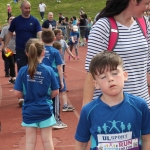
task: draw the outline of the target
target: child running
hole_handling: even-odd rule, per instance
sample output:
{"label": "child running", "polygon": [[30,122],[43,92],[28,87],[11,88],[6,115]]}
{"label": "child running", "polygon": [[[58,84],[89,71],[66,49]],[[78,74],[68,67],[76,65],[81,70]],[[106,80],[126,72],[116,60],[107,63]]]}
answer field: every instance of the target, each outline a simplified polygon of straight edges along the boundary
{"label": "child running", "polygon": [[[67,92],[65,91],[67,91],[66,87],[66,83],[64,78],[63,77],[64,88],[60,90],[60,91],[62,98],[63,102],[63,106],[62,111],[67,112],[73,111],[74,109],[72,106],[68,105],[68,99]],[[62,47],[60,43],[56,41],[53,43],[53,47],[59,50],[60,54],[62,54]],[[64,66],[63,64],[63,66],[63,73],[65,77]]]}
{"label": "child running", "polygon": [[53,114],[53,108],[51,99],[56,96],[59,92],[59,88],[54,72],[52,68],[41,63],[45,52],[44,49],[44,45],[40,40],[36,39],[31,39],[27,41],[26,46],[26,53],[28,57],[28,66],[25,66],[20,69],[16,80],[14,88],[15,90],[14,92],[17,98],[22,98],[24,99],[24,103],[22,107],[22,113],[23,117],[22,126],[27,127],[25,128],[26,132],[26,150],[34,150],[35,148],[37,136],[37,128],[41,128],[41,136],[43,144],[44,150],[54,150],[54,148],[52,138],[52,126],[57,123],[56,122],[56,121]]}
{"label": "child running", "polygon": [[[110,149],[121,150],[125,149],[132,150],[149,150],[150,146],[150,114],[145,100],[139,97],[123,92],[124,83],[127,79],[128,75],[123,69],[123,62],[121,58],[117,53],[108,51],[104,51],[94,56],[90,64],[90,71],[92,75],[94,80],[94,84],[96,89],[102,89],[102,94],[96,99],[84,106],[81,112],[80,119],[77,128],[75,136],[76,141],[75,146],[75,150],[86,150],[88,141],[91,139],[91,150]],[[139,143],[141,143],[140,139],[142,139],[142,149]]]}
{"label": "child running", "polygon": [[63,61],[63,67],[65,70],[65,52],[66,50],[69,55],[69,57],[73,57],[71,58],[75,59],[75,57],[70,50],[68,45],[65,40],[62,39],[62,30],[58,29],[55,29],[54,31],[55,37],[55,41],[59,42],[61,44],[62,50],[61,56]]}
{"label": "child running", "polygon": [[[63,79],[63,75],[62,66],[63,64],[59,51],[52,46],[55,36],[53,32],[54,31],[48,30],[46,30],[42,32],[42,41],[44,42],[45,48],[45,55],[43,59],[43,62],[44,64],[52,67],[55,73],[56,79],[57,77],[57,81],[59,84],[59,89],[63,89],[64,88]],[[53,110],[55,118],[57,122],[56,125],[53,126],[54,129],[58,129],[65,128],[68,126],[62,122],[60,118],[60,102],[59,95],[56,96],[56,97],[51,100],[53,100],[53,104],[54,108]]]}
{"label": "child running", "polygon": [[[79,39],[79,35],[78,28],[75,24],[72,28],[72,31],[70,33],[70,40],[69,43],[71,53],[74,46],[75,49],[76,57],[77,60],[79,60],[78,51]],[[70,61],[70,57],[69,55],[69,59]]]}

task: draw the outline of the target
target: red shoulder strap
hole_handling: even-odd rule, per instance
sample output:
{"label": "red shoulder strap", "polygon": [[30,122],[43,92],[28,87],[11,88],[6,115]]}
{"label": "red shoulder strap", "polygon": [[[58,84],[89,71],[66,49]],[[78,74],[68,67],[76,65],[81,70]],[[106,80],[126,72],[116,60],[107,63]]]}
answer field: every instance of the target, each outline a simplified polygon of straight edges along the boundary
{"label": "red shoulder strap", "polygon": [[135,18],[135,19],[137,22],[144,36],[147,37],[146,34],[147,36],[147,28],[146,21],[144,17],[140,18]]}
{"label": "red shoulder strap", "polygon": [[112,17],[108,17],[108,19],[110,26],[110,35],[109,39],[108,48],[109,51],[113,51],[113,50],[115,47],[118,40],[118,36],[119,32],[118,34],[118,29],[115,19]]}

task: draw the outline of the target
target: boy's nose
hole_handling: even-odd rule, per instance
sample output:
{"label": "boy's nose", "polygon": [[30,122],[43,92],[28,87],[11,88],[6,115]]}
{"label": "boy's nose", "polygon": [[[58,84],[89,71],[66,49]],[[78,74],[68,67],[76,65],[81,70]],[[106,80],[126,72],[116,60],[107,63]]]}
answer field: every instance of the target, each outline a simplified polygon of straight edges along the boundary
{"label": "boy's nose", "polygon": [[108,76],[108,80],[109,82],[113,81],[113,79],[112,75],[108,75],[107,78]]}

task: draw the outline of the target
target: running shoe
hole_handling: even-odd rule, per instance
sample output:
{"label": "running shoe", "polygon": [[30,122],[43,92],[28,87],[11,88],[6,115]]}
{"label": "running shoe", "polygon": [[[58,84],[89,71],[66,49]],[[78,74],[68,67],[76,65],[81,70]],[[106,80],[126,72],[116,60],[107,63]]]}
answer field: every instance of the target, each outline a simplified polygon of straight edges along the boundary
{"label": "running shoe", "polygon": [[60,120],[56,121],[58,122],[52,127],[55,129],[60,129],[67,128],[67,125],[65,124]]}
{"label": "running shoe", "polygon": [[68,105],[68,106],[65,107],[65,105],[62,109],[62,111],[65,112],[70,112],[74,110],[74,107]]}

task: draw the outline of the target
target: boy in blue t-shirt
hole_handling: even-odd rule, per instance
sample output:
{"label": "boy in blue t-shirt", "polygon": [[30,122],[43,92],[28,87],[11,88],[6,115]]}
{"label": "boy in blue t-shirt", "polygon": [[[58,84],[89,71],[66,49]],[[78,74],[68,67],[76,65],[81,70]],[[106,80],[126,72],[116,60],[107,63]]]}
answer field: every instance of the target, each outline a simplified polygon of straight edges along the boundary
{"label": "boy in blue t-shirt", "polygon": [[[89,69],[91,73],[94,80],[94,84],[96,89],[102,89],[102,94],[94,100],[83,107],[80,117],[75,136],[76,141],[75,146],[75,150],[86,150],[87,145],[89,140],[91,140],[91,146],[90,150],[106,149],[121,150],[127,149],[130,150],[149,150],[150,146],[150,115],[148,107],[145,100],[139,97],[123,92],[124,83],[127,79],[128,75],[123,69],[123,62],[121,58],[117,53],[110,51],[104,51],[94,56],[90,64],[90,68]],[[142,147],[141,145],[141,141],[142,139]]]}
{"label": "boy in blue t-shirt", "polygon": [[[51,66],[53,69],[55,73],[55,75],[57,78],[57,80],[60,86],[60,89],[62,89],[64,88],[63,79],[63,75],[62,66],[63,64],[59,51],[52,46],[52,44],[54,40],[55,36],[53,32],[54,31],[48,30],[44,30],[42,33],[41,37],[43,42],[44,42],[45,48],[45,55],[42,62],[46,65]],[[62,122],[60,118],[60,104],[59,95],[52,99],[53,101],[54,111],[54,115],[57,122],[58,123],[54,126],[53,127],[58,129],[65,128],[68,126]]]}
{"label": "boy in blue t-shirt", "polygon": [[[79,39],[79,35],[78,28],[75,24],[72,28],[72,31],[70,33],[70,40],[69,43],[71,53],[74,46],[75,49],[76,57],[77,60],[79,60],[78,49]],[[69,59],[70,61],[70,57],[69,55]]]}

